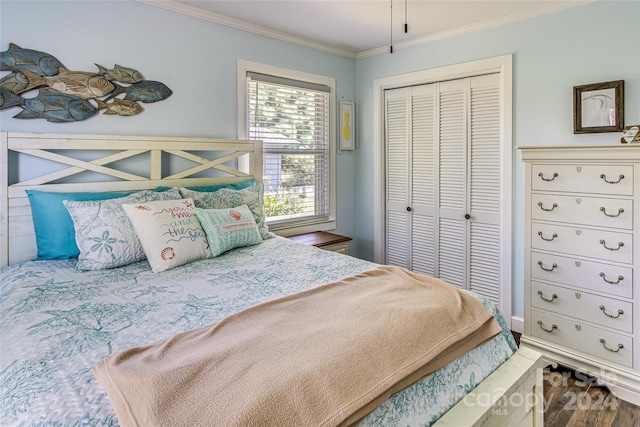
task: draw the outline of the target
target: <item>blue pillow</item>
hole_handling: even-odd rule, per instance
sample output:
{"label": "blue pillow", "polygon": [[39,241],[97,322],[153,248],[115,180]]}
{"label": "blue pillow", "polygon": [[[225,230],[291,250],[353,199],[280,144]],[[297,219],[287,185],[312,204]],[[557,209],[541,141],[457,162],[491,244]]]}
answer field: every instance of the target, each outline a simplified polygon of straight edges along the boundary
{"label": "blue pillow", "polygon": [[[194,191],[203,192],[214,192],[221,189],[225,188],[239,190],[252,186],[256,184],[255,178],[249,178],[247,180],[235,183],[212,185],[206,186],[186,187],[186,188]],[[155,191],[168,191],[169,187],[158,186]]]}
{"label": "blue pillow", "polygon": [[76,244],[74,224],[68,211],[63,204],[63,200],[83,201],[113,199],[131,194],[131,192],[78,192],[70,193],[48,192],[33,190],[25,190],[30,202],[36,238],[38,260],[53,259],[67,259],[79,257],[79,250]]}

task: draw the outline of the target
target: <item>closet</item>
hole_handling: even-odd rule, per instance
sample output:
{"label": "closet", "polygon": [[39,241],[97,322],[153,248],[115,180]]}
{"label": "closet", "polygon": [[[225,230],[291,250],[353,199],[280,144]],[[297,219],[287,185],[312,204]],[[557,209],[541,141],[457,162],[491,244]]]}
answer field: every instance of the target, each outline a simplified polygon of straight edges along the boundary
{"label": "closet", "polygon": [[384,90],[385,177],[385,262],[442,279],[458,287],[473,291],[500,305],[502,255],[499,247],[503,237],[502,220],[503,164],[502,151],[502,99],[499,73]]}

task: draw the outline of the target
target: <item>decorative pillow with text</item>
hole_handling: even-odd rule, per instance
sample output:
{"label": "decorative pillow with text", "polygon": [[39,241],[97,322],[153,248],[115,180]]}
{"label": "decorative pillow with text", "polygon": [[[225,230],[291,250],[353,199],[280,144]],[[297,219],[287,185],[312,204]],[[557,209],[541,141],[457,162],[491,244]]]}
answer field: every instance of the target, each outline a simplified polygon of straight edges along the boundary
{"label": "decorative pillow with text", "polygon": [[211,257],[207,237],[196,215],[193,199],[182,199],[133,204],[125,204],[121,206],[128,216],[137,234],[153,272],[165,271],[190,262]]}

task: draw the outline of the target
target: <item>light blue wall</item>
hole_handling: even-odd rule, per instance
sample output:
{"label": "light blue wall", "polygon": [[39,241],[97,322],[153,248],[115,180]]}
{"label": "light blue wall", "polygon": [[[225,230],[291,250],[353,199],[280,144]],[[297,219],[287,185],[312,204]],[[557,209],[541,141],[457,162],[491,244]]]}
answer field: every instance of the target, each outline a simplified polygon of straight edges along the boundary
{"label": "light blue wall", "polygon": [[[572,144],[619,144],[621,133],[573,135],[572,88],[577,85],[617,80],[625,80],[625,124],[640,124],[640,1],[600,1],[593,3],[503,26],[429,44],[356,61],[358,147],[357,156],[357,252],[362,258],[373,259],[374,226],[373,221],[373,81],[379,78],[513,53],[513,146]],[[514,150],[514,204],[513,208],[514,222],[513,310],[515,316],[523,316],[523,274],[524,169],[519,151]]]}
{"label": "light blue wall", "polygon": [[[68,69],[80,71],[95,71],[94,62],[112,69],[115,63],[142,71],[146,79],[161,81],[172,89],[173,95],[166,100],[152,104],[143,104],[145,111],[136,116],[127,117],[98,115],[82,122],[68,123],[50,123],[42,119],[22,120],[12,118],[21,110],[14,108],[0,111],[0,130],[27,132],[115,134],[237,138],[236,66],[238,58],[336,78],[337,99],[355,100],[355,60],[260,36],[132,1],[1,1],[0,5],[0,50],[6,50],[11,42],[25,48],[47,52],[57,57]],[[351,235],[354,229],[355,153],[340,153],[337,160],[337,171],[339,181],[337,223],[339,232]]]}

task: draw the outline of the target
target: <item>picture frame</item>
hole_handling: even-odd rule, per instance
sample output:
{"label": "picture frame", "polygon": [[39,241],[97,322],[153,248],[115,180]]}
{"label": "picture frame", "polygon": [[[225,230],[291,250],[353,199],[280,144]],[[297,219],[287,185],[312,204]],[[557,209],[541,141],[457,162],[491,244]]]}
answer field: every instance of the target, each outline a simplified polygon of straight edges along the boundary
{"label": "picture frame", "polygon": [[355,150],[355,106],[353,101],[339,100],[339,149],[342,151],[351,151]]}
{"label": "picture frame", "polygon": [[623,131],[623,135],[621,139],[621,143],[640,143],[640,124],[635,125],[630,125],[625,127]]}
{"label": "picture frame", "polygon": [[624,80],[621,80],[607,82],[582,85],[573,87],[574,125],[574,134],[613,132],[622,132],[624,127]]}

